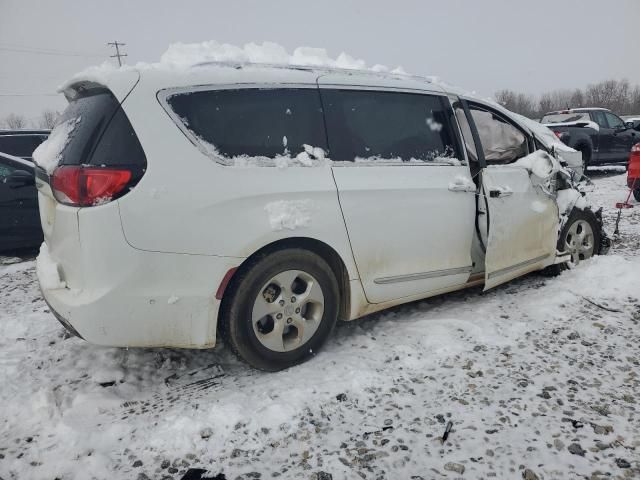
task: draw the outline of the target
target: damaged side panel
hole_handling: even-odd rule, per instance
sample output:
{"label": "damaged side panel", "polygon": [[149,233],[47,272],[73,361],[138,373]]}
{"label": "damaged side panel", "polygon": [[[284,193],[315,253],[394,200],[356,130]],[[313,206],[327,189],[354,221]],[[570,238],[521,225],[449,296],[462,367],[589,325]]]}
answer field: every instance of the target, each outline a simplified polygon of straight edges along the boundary
{"label": "damaged side panel", "polygon": [[483,172],[483,188],[489,212],[489,230],[485,261],[485,290],[489,289],[532,271],[538,270],[554,263],[559,227],[558,207],[554,196],[546,192],[541,188],[532,184],[529,171],[525,167],[514,165],[507,165],[488,169]]}

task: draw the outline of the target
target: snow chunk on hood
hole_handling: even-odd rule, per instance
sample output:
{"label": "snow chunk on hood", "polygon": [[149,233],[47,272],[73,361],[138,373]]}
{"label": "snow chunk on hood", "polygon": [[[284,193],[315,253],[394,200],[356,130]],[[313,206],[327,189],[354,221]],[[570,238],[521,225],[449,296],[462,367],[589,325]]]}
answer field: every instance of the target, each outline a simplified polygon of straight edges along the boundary
{"label": "snow chunk on hood", "polygon": [[52,174],[62,157],[62,152],[68,143],[75,128],[81,119],[78,117],[74,119],[70,119],[57,125],[51,132],[46,141],[39,145],[33,153],[33,158],[35,163],[46,170],[48,174]]}
{"label": "snow chunk on hood", "polygon": [[513,164],[525,168],[537,177],[541,179],[546,179],[556,172],[560,167],[557,162],[556,159],[543,150],[538,150],[518,160]]}
{"label": "snow chunk on hood", "polygon": [[572,188],[557,191],[557,196],[556,200],[560,214],[569,214],[573,208],[577,208],[583,210],[588,206],[588,203],[584,196],[577,190]]}

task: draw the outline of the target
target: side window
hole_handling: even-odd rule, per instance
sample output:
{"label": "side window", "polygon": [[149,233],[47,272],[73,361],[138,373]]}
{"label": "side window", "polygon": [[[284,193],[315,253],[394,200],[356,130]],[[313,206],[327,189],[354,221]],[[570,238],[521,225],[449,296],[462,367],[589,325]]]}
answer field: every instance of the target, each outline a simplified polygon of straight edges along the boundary
{"label": "side window", "polygon": [[361,159],[415,161],[434,161],[442,157],[461,159],[452,130],[444,97],[422,94],[354,90],[322,89],[321,93],[325,114],[329,144],[329,157],[335,161],[353,161]]}
{"label": "side window", "polygon": [[2,159],[0,159],[0,182],[1,182],[3,178],[8,176],[16,170],[16,168],[10,164],[11,163],[5,161]]}
{"label": "side window", "polygon": [[595,123],[600,127],[603,128],[609,128],[606,119],[604,115],[604,112],[600,111],[592,111],[591,114]]}
{"label": "side window", "polygon": [[200,139],[213,146],[220,155],[231,158],[241,156],[274,158],[278,156],[290,154],[294,156],[304,150],[304,145],[321,148],[326,151],[326,138],[319,95],[316,88],[310,89],[252,89],[195,91],[175,94],[167,98],[167,102],[188,129]]}
{"label": "side window", "polygon": [[481,109],[475,106],[470,106],[471,114],[476,125],[484,154],[487,164],[507,164],[525,156],[529,153],[528,142],[526,135],[520,130],[500,116],[490,111]]}
{"label": "side window", "polygon": [[37,145],[34,146],[33,137],[28,135],[8,135],[6,136],[0,137],[0,151],[18,157],[31,157]]}
{"label": "side window", "polygon": [[605,117],[606,117],[609,128],[616,129],[624,127],[624,123],[620,118],[613,114],[609,112],[604,112]]}

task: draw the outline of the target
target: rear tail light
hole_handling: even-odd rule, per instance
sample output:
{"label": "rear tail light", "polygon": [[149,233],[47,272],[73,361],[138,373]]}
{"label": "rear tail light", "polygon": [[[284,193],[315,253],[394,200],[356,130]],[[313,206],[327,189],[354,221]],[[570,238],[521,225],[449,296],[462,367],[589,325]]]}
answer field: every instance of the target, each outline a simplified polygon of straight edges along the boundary
{"label": "rear tail light", "polygon": [[121,168],[117,169],[76,166],[62,166],[55,169],[52,176],[52,188],[55,198],[60,202],[68,205],[85,207],[98,205],[109,202],[125,193],[133,174],[130,170]]}

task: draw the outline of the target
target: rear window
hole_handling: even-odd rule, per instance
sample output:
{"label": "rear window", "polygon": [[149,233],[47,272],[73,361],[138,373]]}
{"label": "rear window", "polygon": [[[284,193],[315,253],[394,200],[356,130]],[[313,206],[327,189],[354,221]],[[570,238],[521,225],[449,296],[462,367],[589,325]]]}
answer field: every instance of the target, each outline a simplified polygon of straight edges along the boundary
{"label": "rear window", "polygon": [[44,141],[48,137],[45,135],[29,135],[12,134],[0,136],[0,152],[19,157],[26,158],[31,158],[33,152],[37,146]]}
{"label": "rear window", "polygon": [[71,102],[58,120],[58,124],[71,121],[75,124],[70,137],[63,150],[60,165],[86,165],[110,167],[119,166],[132,166],[142,170],[146,165],[146,158],[133,128],[118,101],[108,89],[92,89],[83,92]]}
{"label": "rear window", "polygon": [[216,90],[196,91],[174,94],[167,98],[167,102],[185,126],[197,137],[215,148],[217,153],[228,158],[244,156],[273,158],[285,155],[295,156],[305,150],[304,145],[321,148],[326,151],[326,138],[319,95],[316,89],[240,89],[236,90]]}
{"label": "rear window", "polygon": [[327,126],[330,158],[335,161],[355,161],[369,159],[373,160],[430,161],[447,158],[460,158],[456,142],[443,98],[433,95],[372,91],[322,89],[321,91]]}
{"label": "rear window", "polygon": [[541,124],[550,123],[561,123],[576,122],[581,121],[588,122],[590,121],[589,112],[575,112],[573,113],[566,113],[550,114],[543,116],[540,122]]}

